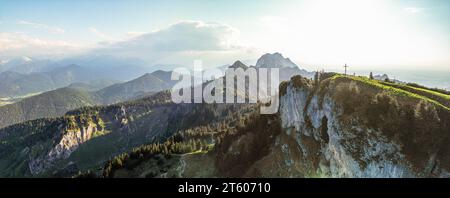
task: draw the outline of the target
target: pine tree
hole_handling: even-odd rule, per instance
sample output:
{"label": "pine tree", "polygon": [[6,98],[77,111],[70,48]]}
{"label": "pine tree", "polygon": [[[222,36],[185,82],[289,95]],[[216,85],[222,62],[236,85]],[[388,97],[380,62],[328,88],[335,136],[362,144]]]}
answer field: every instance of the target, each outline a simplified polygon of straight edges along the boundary
{"label": "pine tree", "polygon": [[374,79],[373,74],[374,73],[370,72],[369,77],[372,81]]}

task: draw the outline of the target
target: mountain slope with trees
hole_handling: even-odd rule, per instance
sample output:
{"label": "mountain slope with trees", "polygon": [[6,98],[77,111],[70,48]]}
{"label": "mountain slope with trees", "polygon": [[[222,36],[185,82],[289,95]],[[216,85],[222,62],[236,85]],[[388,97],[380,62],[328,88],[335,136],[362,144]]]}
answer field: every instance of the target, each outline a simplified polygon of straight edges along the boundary
{"label": "mountain slope with trees", "polygon": [[[43,118],[52,118],[62,116],[67,112],[81,107],[99,105],[106,105],[147,96],[163,90],[171,88],[176,81],[172,81],[166,77],[172,72],[158,71],[154,73],[144,75],[134,80],[123,83],[118,83],[94,92],[89,91],[90,85],[72,85],[68,87],[47,92],[27,98],[12,104],[0,106],[0,112],[3,116],[0,119],[0,128],[25,121]],[[104,83],[101,80],[99,84]]]}
{"label": "mountain slope with trees", "polygon": [[[450,112],[449,107],[431,98],[426,94],[411,92],[392,86],[385,85],[383,81],[367,78],[328,73],[320,73],[316,81],[296,76],[280,85],[280,109],[278,114],[268,115],[251,114],[244,119],[243,124],[231,131],[225,130],[219,134],[206,132],[199,136],[188,136],[198,141],[215,142],[213,148],[201,146],[178,152],[164,152],[152,150],[160,146],[149,145],[136,148],[131,153],[119,155],[106,163],[102,173],[90,170],[77,176],[99,177],[103,176],[114,177],[450,177],[449,147],[450,143]],[[177,134],[163,144],[170,148],[174,143],[190,145],[193,140]],[[208,139],[214,134],[214,141]]]}
{"label": "mountain slope with trees", "polygon": [[164,91],[146,98],[108,106],[86,107],[69,112],[62,117],[50,119],[41,119],[25,122],[0,129],[0,151],[0,166],[1,170],[0,175],[9,177],[67,175],[67,172],[74,174],[72,170],[81,170],[98,166],[113,156],[143,144],[148,143],[163,141],[180,130],[210,123],[219,122],[232,114],[237,118],[242,117],[232,113],[241,111],[240,105],[210,104],[173,104],[170,99],[170,92]]}

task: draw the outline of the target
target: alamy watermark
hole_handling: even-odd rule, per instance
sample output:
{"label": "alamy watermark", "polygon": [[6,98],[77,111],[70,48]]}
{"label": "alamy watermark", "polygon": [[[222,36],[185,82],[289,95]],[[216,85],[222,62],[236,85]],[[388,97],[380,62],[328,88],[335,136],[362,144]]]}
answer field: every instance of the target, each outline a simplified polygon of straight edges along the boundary
{"label": "alamy watermark", "polygon": [[202,61],[195,60],[193,71],[183,68],[177,68],[172,71],[171,79],[179,81],[174,86],[171,91],[171,98],[174,103],[206,103],[210,104],[217,103],[261,103],[260,110],[260,114],[273,114],[278,112],[279,104],[279,68],[265,68],[245,67],[229,68],[224,71],[219,68],[203,70],[202,65]]}

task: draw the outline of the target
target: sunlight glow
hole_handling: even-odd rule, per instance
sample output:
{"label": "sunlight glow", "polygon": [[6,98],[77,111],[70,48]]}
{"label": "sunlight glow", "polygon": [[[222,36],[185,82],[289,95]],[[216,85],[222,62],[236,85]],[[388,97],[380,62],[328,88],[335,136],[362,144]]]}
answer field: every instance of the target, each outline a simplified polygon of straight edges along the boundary
{"label": "sunlight glow", "polygon": [[[306,64],[322,64],[337,67],[345,63],[356,65],[376,66],[381,67],[389,65],[393,65],[401,67],[426,64],[438,60],[445,60],[448,54],[443,52],[448,51],[448,44],[442,43],[422,29],[415,22],[415,16],[405,12],[405,8],[399,9],[392,5],[392,1],[376,0],[353,0],[331,1],[320,0],[312,1],[297,7],[293,6],[294,10],[283,16],[267,16],[262,18],[261,22],[268,30],[264,36],[267,42],[265,48],[270,49],[278,49],[289,52],[289,56],[294,57]],[[435,62],[436,66],[448,65],[449,63]],[[417,8],[414,12],[418,12]]]}

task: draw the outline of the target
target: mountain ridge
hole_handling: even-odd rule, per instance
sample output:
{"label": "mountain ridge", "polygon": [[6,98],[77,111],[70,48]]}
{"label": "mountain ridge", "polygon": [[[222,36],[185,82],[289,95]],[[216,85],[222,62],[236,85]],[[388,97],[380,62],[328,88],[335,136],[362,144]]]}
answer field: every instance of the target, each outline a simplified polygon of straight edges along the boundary
{"label": "mountain ridge", "polygon": [[77,88],[72,86],[61,88],[51,91],[42,93],[38,95],[29,97],[17,102],[3,106],[0,106],[0,114],[4,115],[0,119],[0,128],[25,121],[41,118],[48,118],[62,116],[68,111],[86,106],[103,105],[107,105],[131,99],[135,99],[156,93],[163,90],[171,88],[176,81],[163,81],[158,76],[164,79],[168,79],[169,72],[158,71],[153,74],[148,73],[136,79],[127,82],[114,84],[102,89],[91,92],[85,88]]}
{"label": "mountain ridge", "polygon": [[[254,115],[233,133],[219,137],[213,149],[190,151],[184,154],[172,154],[171,160],[161,165],[144,165],[148,161],[159,160],[165,156],[157,151],[145,151],[142,145],[135,152],[118,156],[108,163],[104,168],[117,167],[108,170],[106,175],[116,178],[116,171],[120,172],[120,177],[143,177],[138,173],[153,171],[147,177],[321,177],[450,177],[450,162],[446,156],[448,156],[450,136],[450,125],[446,122],[450,117],[450,110],[428,100],[387,87],[377,85],[380,81],[365,78],[323,73],[316,83],[312,80],[295,75],[290,81],[283,82],[280,86],[280,114],[270,115]],[[360,97],[372,99],[360,102]],[[121,165],[116,164],[114,160],[121,160]],[[91,176],[102,175],[91,172]],[[142,155],[147,157],[141,158],[134,157]],[[202,137],[208,137],[207,133]]]}

